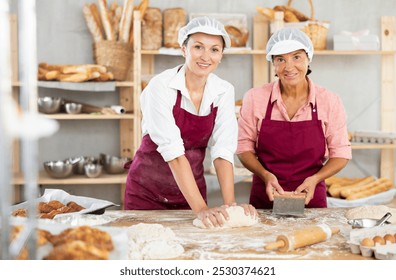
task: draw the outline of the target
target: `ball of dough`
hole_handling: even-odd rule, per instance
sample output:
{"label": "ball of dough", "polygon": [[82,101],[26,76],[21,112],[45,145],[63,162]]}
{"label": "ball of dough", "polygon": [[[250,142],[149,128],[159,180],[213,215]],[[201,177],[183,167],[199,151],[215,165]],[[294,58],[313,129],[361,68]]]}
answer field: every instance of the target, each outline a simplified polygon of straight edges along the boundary
{"label": "ball of dough", "polygon": [[377,244],[377,243],[381,245],[385,245],[386,244],[384,238],[380,236],[375,236],[373,239],[374,243]]}
{"label": "ball of dough", "polygon": [[395,243],[396,242],[395,237],[394,235],[390,234],[386,234],[384,237],[385,242]]}
{"label": "ball of dough", "polygon": [[371,238],[365,237],[367,238],[362,239],[360,243],[363,246],[369,247],[373,247],[375,244],[374,240]]}
{"label": "ball of dough", "polygon": [[[229,219],[228,220],[224,220],[224,223],[222,227],[218,227],[219,229],[226,228],[231,228],[240,227],[251,226],[258,223],[260,221],[259,220],[258,216],[250,216],[245,215],[243,207],[237,205],[235,206],[231,206],[225,209],[229,215]],[[197,218],[193,220],[193,225],[200,228],[206,228],[205,226],[200,219]]]}

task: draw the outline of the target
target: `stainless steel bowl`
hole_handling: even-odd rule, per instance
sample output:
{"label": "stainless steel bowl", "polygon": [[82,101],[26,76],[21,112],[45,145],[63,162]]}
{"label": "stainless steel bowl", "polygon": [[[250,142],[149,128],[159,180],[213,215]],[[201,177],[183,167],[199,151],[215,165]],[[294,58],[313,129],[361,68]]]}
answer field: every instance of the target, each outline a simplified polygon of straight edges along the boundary
{"label": "stainless steel bowl", "polygon": [[90,163],[88,163],[84,165],[85,175],[90,178],[95,178],[101,175],[103,166],[100,164]]}
{"label": "stainless steel bowl", "polygon": [[63,106],[65,106],[65,111],[69,114],[77,114],[81,113],[82,109],[82,104],[76,103],[67,103]]}
{"label": "stainless steel bowl", "polygon": [[48,97],[42,97],[38,98],[38,108],[39,112],[47,114],[50,114],[59,113],[61,109],[62,99],[60,98],[54,97],[50,97],[46,96]]}
{"label": "stainless steel bowl", "polygon": [[85,156],[80,158],[82,159],[76,163],[73,169],[73,173],[77,174],[81,174],[81,175],[85,174],[84,165],[90,163],[98,163],[98,159],[92,156]]}
{"label": "stainless steel bowl", "polygon": [[64,178],[68,177],[72,174],[73,170],[73,165],[70,161],[66,160],[62,161],[61,160],[57,161],[50,161],[44,162],[44,168],[50,177],[55,178]]}
{"label": "stainless steel bowl", "polygon": [[100,162],[103,166],[105,171],[110,174],[121,174],[127,171],[124,168],[125,163],[131,160],[131,158],[127,157],[112,156],[104,154],[100,154]]}

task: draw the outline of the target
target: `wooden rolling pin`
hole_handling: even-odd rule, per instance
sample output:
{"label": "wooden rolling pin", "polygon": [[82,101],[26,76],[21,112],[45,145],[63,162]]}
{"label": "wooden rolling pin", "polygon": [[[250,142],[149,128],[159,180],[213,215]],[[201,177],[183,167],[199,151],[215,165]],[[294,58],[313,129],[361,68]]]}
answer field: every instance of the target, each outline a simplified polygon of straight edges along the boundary
{"label": "wooden rolling pin", "polygon": [[321,242],[331,238],[331,236],[339,232],[341,230],[338,228],[332,228],[325,224],[322,224],[314,226],[308,227],[296,230],[292,234],[288,235],[278,235],[276,242],[269,243],[265,247],[265,249],[270,250],[275,250],[279,249],[279,251],[284,252],[294,250],[306,246]]}

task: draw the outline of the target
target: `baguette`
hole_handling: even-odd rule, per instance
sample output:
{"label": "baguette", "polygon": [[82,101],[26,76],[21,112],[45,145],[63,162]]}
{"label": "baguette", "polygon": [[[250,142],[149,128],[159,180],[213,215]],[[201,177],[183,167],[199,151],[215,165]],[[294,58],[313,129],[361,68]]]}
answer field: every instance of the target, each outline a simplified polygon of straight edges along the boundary
{"label": "baguette", "polygon": [[352,194],[347,197],[346,200],[353,200],[363,198],[377,194],[383,192],[387,191],[393,188],[392,182],[389,180],[386,181],[374,187],[355,193]]}
{"label": "baguette", "polygon": [[293,8],[289,6],[287,6],[286,9],[287,10],[294,14],[297,19],[301,22],[310,20],[310,18],[298,10]]}
{"label": "baguette", "polygon": [[120,31],[119,35],[119,39],[121,42],[128,43],[130,38],[129,39],[133,16],[133,11],[134,9],[133,4],[133,0],[125,0],[121,18],[120,23],[120,28],[119,26]]}
{"label": "baguette", "polygon": [[350,186],[341,190],[340,195],[341,197],[345,198],[354,193],[356,193],[379,185],[388,180],[389,179],[383,178],[381,178],[377,180],[369,183],[367,184],[359,185],[359,184],[352,186]]}
{"label": "baguette", "polygon": [[115,36],[113,27],[111,22],[110,15],[108,9],[106,0],[98,0],[99,6],[99,11],[104,30],[106,37],[107,40],[113,41],[115,40]]}
{"label": "baguette", "polygon": [[94,17],[88,4],[85,4],[83,7],[83,13],[86,23],[95,43],[102,41],[104,38],[99,26],[98,25]]}
{"label": "baguette", "polygon": [[110,72],[106,72],[108,73],[100,73],[100,75],[98,78],[92,79],[95,81],[107,81],[114,80],[114,75]]}
{"label": "baguette", "polygon": [[69,74],[61,74],[59,77],[59,81],[66,82],[82,82],[86,81],[100,77],[100,73],[98,72],[93,72],[89,73],[85,73]]}
{"label": "baguette", "polygon": [[[134,11],[139,10],[140,12],[140,17],[142,21],[143,19],[149,4],[149,1],[147,0],[142,0],[140,4],[136,7],[134,7]],[[132,44],[134,39],[133,36],[133,23],[134,22],[132,22],[130,30],[129,41],[130,44]],[[133,21],[133,18],[132,20]]]}
{"label": "baguette", "polygon": [[105,66],[93,64],[84,64],[80,65],[68,65],[63,67],[61,71],[63,74],[67,74],[84,73],[93,72],[106,73],[107,70]]}
{"label": "baguette", "polygon": [[102,38],[105,38],[104,31],[100,16],[98,8],[96,4],[95,3],[91,3],[89,6],[89,7],[91,11],[92,16],[93,16],[96,23],[99,28]]}
{"label": "baguette", "polygon": [[265,8],[257,6],[256,9],[257,12],[265,16],[268,20],[273,21],[275,18],[275,13],[274,9],[269,8]]}
{"label": "baguette", "polygon": [[346,185],[336,184],[331,185],[329,189],[328,188],[328,193],[333,197],[339,198],[342,190],[348,188],[356,186],[364,185],[370,183],[374,181],[376,179],[372,176],[370,176],[363,178],[355,183]]}
{"label": "baguette", "polygon": [[120,22],[122,14],[122,8],[121,6],[117,6],[114,11],[112,9],[111,16],[111,20],[113,27],[115,35],[115,40],[119,40],[119,32]]}
{"label": "baguette", "polygon": [[50,70],[52,71],[48,71],[44,76],[45,76],[45,80],[49,80],[48,81],[52,80],[56,80],[58,79],[60,75],[60,71],[56,70]]}

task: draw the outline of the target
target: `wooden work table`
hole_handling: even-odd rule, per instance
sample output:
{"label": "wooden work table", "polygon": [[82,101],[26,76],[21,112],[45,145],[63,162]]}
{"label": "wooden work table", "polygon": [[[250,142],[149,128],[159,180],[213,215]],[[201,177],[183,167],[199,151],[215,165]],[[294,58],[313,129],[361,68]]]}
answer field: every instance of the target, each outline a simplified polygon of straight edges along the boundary
{"label": "wooden work table", "polygon": [[[117,218],[108,225],[116,227],[126,227],[142,223],[156,223],[171,228],[180,239],[185,251],[178,259],[201,259],[205,260],[228,259],[267,259],[276,260],[285,259],[289,260],[298,259],[320,259],[349,260],[372,259],[352,254],[348,244],[349,233],[352,229],[345,217],[345,213],[349,208],[328,208],[324,209],[305,209],[305,217],[300,218],[282,217],[276,217],[271,214],[271,210],[258,210],[260,217],[260,223],[251,227],[224,229],[200,229],[191,224],[195,217],[191,211],[185,210],[126,211],[116,210],[109,210],[104,213]],[[268,243],[276,240],[277,235],[291,233],[294,229],[324,223],[332,227],[339,227],[341,232],[333,236],[329,240],[285,253],[265,250],[264,246]],[[387,206],[395,207],[395,200]]]}

